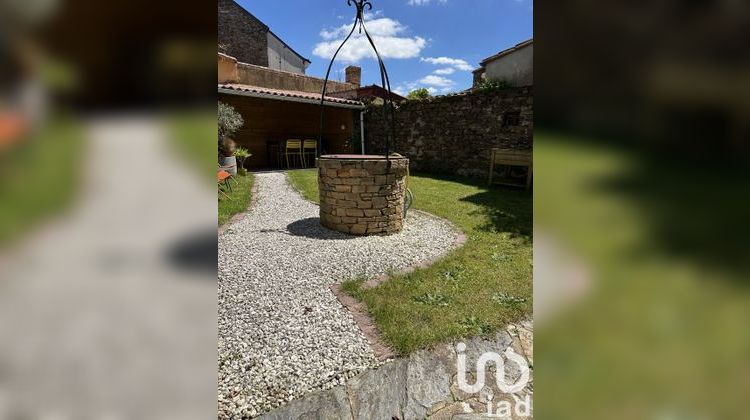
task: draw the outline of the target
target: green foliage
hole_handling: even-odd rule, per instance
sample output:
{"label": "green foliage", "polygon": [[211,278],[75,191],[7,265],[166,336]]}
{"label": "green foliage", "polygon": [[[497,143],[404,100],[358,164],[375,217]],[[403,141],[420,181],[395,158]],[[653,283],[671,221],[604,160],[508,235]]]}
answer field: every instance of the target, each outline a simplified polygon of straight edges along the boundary
{"label": "green foliage", "polygon": [[479,91],[490,91],[503,90],[507,89],[512,88],[510,83],[504,80],[487,80],[477,85],[475,89]]}
{"label": "green foliage", "polygon": [[503,292],[499,292],[493,295],[492,299],[498,303],[505,306],[509,306],[518,305],[526,302],[526,299],[513,296]]}
{"label": "green foliage", "polygon": [[235,215],[247,211],[251,201],[251,195],[254,178],[250,176],[235,177],[236,184],[232,180],[232,191],[229,191],[227,187],[223,190],[229,195],[229,199],[219,194],[218,199],[218,221],[219,227],[227,222]]}
{"label": "green foliage", "polygon": [[218,101],[218,145],[219,151],[223,150],[224,140],[231,136],[240,128],[244,125],[244,120],[241,115],[231,106]]}
{"label": "green foliage", "polygon": [[242,147],[239,147],[235,150],[234,155],[237,159],[239,163],[238,167],[241,169],[244,169],[244,164],[246,159],[252,156],[252,155],[247,149]]}
{"label": "green foliage", "polygon": [[203,179],[215,183],[216,171],[216,158],[213,147],[208,140],[212,138],[216,129],[216,111],[209,109],[175,113],[169,117],[168,124],[170,142],[181,157],[198,171]]}
{"label": "green foliage", "polygon": [[54,116],[42,129],[0,154],[0,223],[0,248],[24,235],[35,226],[66,209],[72,202],[78,190],[85,147],[85,134],[77,122],[67,117]]}
{"label": "green foliage", "polygon": [[425,88],[421,88],[412,91],[408,93],[407,98],[410,100],[423,100],[431,98],[432,96],[429,91]]}
{"label": "green foliage", "polygon": [[420,295],[412,298],[413,301],[419,304],[427,305],[440,306],[449,306],[449,302],[446,296],[442,294],[425,293],[425,294]]}

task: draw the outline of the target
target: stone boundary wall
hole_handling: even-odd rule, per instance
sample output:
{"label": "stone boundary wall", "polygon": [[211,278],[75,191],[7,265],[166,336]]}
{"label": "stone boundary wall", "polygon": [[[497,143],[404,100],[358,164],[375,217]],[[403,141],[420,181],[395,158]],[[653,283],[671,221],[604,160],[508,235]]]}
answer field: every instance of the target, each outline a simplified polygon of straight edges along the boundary
{"label": "stone boundary wall", "polygon": [[[410,159],[412,171],[453,174],[478,178],[488,177],[491,148],[528,149],[533,148],[533,92],[531,87],[520,88],[471,93],[433,98],[421,101],[406,101],[399,105],[396,111],[396,140],[390,152],[397,152]],[[375,105],[369,107],[365,117],[366,154],[384,153],[383,114],[380,106]],[[359,132],[358,121],[356,121],[355,133]]]}
{"label": "stone boundary wall", "polygon": [[390,171],[384,159],[334,159],[321,157],[319,163],[320,217],[322,225],[336,231],[358,235],[388,235],[398,233],[403,229],[404,213],[405,179],[409,163],[408,159],[392,159]]}

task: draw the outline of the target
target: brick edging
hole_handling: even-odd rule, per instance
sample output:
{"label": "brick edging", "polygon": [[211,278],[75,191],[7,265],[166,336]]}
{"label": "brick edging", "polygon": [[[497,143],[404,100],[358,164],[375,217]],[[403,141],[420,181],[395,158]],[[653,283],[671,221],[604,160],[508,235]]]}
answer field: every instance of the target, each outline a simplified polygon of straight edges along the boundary
{"label": "brick edging", "polygon": [[397,353],[384,342],[376,325],[368,312],[365,304],[341,290],[341,284],[337,283],[330,286],[331,290],[339,302],[349,311],[357,325],[368,341],[373,352],[378,361],[384,361],[396,357]]}
{"label": "brick edging", "polygon": [[411,209],[408,212],[416,212],[428,217],[441,221],[452,227],[456,234],[456,236],[450,249],[445,254],[426,260],[422,261],[415,265],[409,266],[390,275],[386,274],[366,281],[362,286],[367,289],[373,288],[386,281],[394,277],[411,273],[419,269],[425,269],[431,266],[438,261],[444,258],[449,254],[462,247],[466,243],[467,238],[464,232],[453,223],[446,219],[421,210]]}
{"label": "brick edging", "polygon": [[[384,361],[398,356],[397,352],[389,347],[382,338],[376,324],[370,315],[365,304],[341,290],[341,283],[336,283],[329,287],[337,299],[351,314],[358,326],[369,342],[377,360]],[[463,231],[450,221],[430,213],[418,210],[410,210],[410,212],[417,212],[427,217],[442,221],[452,227],[456,233],[452,248],[446,253],[442,255],[405,268],[390,275],[383,275],[367,281],[361,286],[370,289],[396,276],[410,273],[420,268],[426,268],[463,246],[466,242],[467,238]]]}

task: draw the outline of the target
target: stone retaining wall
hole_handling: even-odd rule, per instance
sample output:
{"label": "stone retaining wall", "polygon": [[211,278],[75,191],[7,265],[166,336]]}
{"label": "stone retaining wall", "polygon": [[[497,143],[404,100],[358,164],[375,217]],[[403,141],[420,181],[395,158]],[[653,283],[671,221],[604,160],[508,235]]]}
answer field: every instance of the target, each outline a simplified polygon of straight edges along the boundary
{"label": "stone retaining wall", "polygon": [[382,157],[378,159],[369,158],[347,159],[328,158],[324,156],[319,159],[320,218],[322,225],[330,229],[356,235],[394,234],[403,230],[405,183],[409,160],[404,158],[392,159],[390,169],[388,169],[386,160]]}
{"label": "stone retaining wall", "polygon": [[[533,145],[533,94],[531,88],[516,88],[438,97],[425,100],[411,100],[401,103],[396,110],[396,140],[390,151],[400,153],[410,159],[412,170],[484,178],[488,177],[491,148],[503,148],[523,150],[531,149]],[[370,106],[365,116],[365,130],[366,150],[368,154],[384,153],[384,144],[382,111],[380,106]],[[358,121],[355,121],[355,133],[359,132]]]}

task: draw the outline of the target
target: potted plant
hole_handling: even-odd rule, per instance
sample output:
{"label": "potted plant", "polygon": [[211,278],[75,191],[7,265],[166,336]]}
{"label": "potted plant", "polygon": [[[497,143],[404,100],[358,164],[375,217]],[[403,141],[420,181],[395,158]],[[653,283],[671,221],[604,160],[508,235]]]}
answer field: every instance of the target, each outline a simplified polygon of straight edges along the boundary
{"label": "potted plant", "polygon": [[218,142],[219,164],[228,169],[226,170],[236,176],[237,170],[237,164],[235,154],[236,144],[230,138],[236,131],[244,125],[244,121],[241,115],[230,106],[218,101]]}
{"label": "potted plant", "polygon": [[220,154],[220,164],[224,170],[230,173],[231,175],[236,176],[238,167],[237,164],[237,160],[234,154],[236,150],[236,143],[232,139],[226,138],[222,143]]}
{"label": "potted plant", "polygon": [[247,171],[244,166],[245,160],[253,155],[246,149],[241,146],[234,151],[234,155],[238,162],[239,162],[238,169],[239,174],[243,176],[246,175]]}

